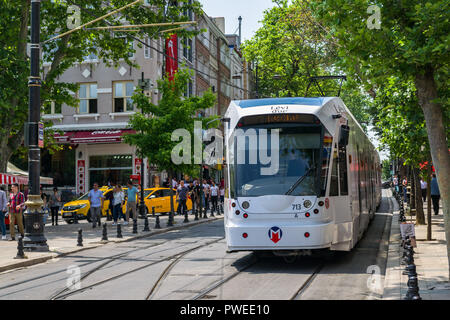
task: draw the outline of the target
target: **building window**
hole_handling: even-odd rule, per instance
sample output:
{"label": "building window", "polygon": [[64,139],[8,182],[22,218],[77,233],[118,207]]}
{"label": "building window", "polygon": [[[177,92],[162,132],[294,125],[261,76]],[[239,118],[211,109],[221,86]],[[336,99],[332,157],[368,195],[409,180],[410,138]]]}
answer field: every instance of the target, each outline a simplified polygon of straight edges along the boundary
{"label": "building window", "polygon": [[133,156],[131,155],[101,155],[97,156],[90,156],[89,159],[89,181],[91,185],[96,182],[101,186],[105,185],[109,182],[118,183],[122,185],[126,184],[133,172],[132,162]]}
{"label": "building window", "polygon": [[153,58],[152,57],[152,52],[150,47],[151,45],[151,39],[148,37],[145,38],[144,54],[144,58],[149,59]]}
{"label": "building window", "polygon": [[188,84],[187,82],[186,91],[184,93],[184,97],[188,98],[193,96],[194,95],[193,92],[193,81],[191,80],[189,80]]}
{"label": "building window", "polygon": [[129,81],[130,82],[114,82],[114,112],[117,113],[130,111],[134,111],[134,105],[133,101],[131,97],[133,96],[134,92],[134,86],[133,82]]}
{"label": "building window", "polygon": [[52,115],[55,114],[61,114],[62,112],[62,105],[61,103],[57,103],[54,101],[48,101],[48,102],[44,104],[44,114]]}
{"label": "building window", "polygon": [[188,61],[192,62],[193,54],[193,49],[192,47],[193,43],[192,39],[189,39],[183,38],[182,42],[183,46],[183,55]]}
{"label": "building window", "polygon": [[[193,10],[191,9],[184,9],[184,15],[190,20],[188,21],[193,21]],[[193,2],[193,0],[188,0],[186,4],[187,5],[192,6]]]}
{"label": "building window", "polygon": [[84,84],[80,84],[80,86],[78,95],[79,101],[80,99],[78,112],[81,114],[96,113],[98,112],[97,103],[97,84],[95,83],[86,83]]}

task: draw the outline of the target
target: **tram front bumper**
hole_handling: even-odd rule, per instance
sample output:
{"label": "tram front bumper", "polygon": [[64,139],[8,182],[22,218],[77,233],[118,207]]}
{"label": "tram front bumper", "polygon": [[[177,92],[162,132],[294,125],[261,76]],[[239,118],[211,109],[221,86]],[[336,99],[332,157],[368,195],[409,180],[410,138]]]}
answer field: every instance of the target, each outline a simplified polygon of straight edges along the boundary
{"label": "tram front bumper", "polygon": [[333,233],[334,223],[325,223],[298,225],[276,225],[272,226],[254,225],[230,225],[225,227],[228,251],[243,251],[266,250],[285,250],[308,249],[319,249],[332,247]]}

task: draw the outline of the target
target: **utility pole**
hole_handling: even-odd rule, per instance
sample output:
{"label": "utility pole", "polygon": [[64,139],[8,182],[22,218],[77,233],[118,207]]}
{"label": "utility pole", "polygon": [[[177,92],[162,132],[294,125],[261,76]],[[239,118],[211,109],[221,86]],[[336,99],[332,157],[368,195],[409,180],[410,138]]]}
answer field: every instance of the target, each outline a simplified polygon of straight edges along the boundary
{"label": "utility pole", "polygon": [[242,18],[240,15],[238,19],[239,21],[239,32],[238,45],[239,51],[241,47],[242,40],[241,35],[242,37],[242,28],[241,30],[242,24]]}
{"label": "utility pole", "polygon": [[40,196],[40,163],[39,131],[40,111],[41,100],[40,91],[41,87],[40,68],[40,0],[31,0],[31,32],[30,75],[28,83],[29,89],[29,111],[28,122],[26,125],[26,145],[28,148],[28,155],[29,187],[30,193],[26,203],[27,209],[24,214],[25,220],[25,227],[24,248],[34,251],[40,251],[44,252],[49,251],[47,240],[44,235],[44,214],[42,210],[43,202]]}
{"label": "utility pole", "polygon": [[[144,192],[144,155],[143,150],[140,150],[141,156],[140,184],[141,188],[140,199],[139,214],[142,218],[146,215],[145,211]],[[146,85],[144,77],[144,72],[142,72],[141,75],[141,86],[142,92],[143,94],[146,86]],[[141,113],[144,114],[143,110],[141,110]]]}

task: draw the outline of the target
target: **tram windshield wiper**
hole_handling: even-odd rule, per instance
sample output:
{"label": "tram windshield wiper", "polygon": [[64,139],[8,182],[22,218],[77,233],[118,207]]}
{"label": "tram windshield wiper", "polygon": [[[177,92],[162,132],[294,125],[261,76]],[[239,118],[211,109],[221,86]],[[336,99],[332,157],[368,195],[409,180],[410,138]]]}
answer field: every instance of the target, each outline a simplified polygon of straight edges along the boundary
{"label": "tram windshield wiper", "polygon": [[316,166],[314,164],[304,175],[297,180],[285,194],[286,195],[291,195],[291,194],[306,178],[309,174],[315,170]]}

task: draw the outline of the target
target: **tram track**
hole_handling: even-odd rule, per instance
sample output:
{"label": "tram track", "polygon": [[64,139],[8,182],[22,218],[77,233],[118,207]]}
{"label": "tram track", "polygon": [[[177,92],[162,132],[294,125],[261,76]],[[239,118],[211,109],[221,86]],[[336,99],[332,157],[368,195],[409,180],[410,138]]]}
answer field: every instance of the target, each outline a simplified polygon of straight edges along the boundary
{"label": "tram track", "polygon": [[[61,300],[74,295],[81,293],[85,291],[99,286],[103,284],[123,277],[130,274],[161,263],[167,261],[175,259],[175,262],[179,261],[182,257],[194,251],[210,245],[220,241],[224,239],[224,236],[222,238],[207,242],[203,244],[187,250],[177,253],[156,261],[151,262],[142,266],[132,269],[126,271],[118,274],[114,276],[94,283],[85,287],[67,292],[71,289],[67,288],[57,295],[53,295],[51,300]],[[87,274],[84,278],[85,279],[90,275],[99,270],[106,265],[119,258],[118,256],[116,259],[106,262],[91,272]],[[166,275],[170,269],[166,268],[165,269],[159,278],[163,278],[165,273]],[[151,292],[146,297],[150,297]],[[175,263],[171,263],[172,267]],[[155,284],[152,288],[154,287],[156,288]]]}
{"label": "tram track", "polygon": [[313,272],[306,280],[301,286],[289,300],[296,300],[304,293],[314,280],[316,277],[318,275],[325,265],[324,261],[317,266],[317,267]]}

